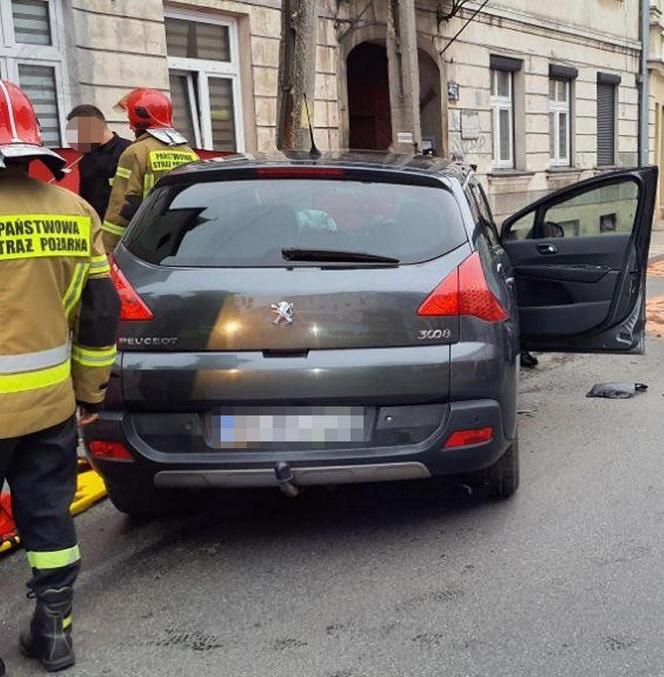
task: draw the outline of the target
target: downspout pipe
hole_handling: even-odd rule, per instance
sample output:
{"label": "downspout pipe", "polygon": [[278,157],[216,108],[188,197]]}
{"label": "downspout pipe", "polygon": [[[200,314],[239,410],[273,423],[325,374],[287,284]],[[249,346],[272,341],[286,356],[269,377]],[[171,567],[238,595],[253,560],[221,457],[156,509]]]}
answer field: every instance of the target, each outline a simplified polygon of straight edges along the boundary
{"label": "downspout pipe", "polygon": [[638,156],[639,166],[643,167],[649,164],[649,73],[648,68],[650,23],[650,0],[640,0],[640,30],[641,52],[639,83],[639,111]]}

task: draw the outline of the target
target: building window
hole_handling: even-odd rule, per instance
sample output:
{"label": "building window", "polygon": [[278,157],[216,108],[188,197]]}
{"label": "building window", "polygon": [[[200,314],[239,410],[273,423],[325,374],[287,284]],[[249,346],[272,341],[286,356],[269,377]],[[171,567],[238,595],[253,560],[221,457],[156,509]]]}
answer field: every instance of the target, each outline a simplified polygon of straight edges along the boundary
{"label": "building window", "polygon": [[231,18],[219,18],[181,12],[168,12],[165,21],[171,94],[174,108],[174,120],[177,127],[195,147],[223,151],[244,151],[240,85],[240,72],[236,21]]}
{"label": "building window", "polygon": [[550,149],[551,165],[556,166],[570,166],[571,116],[571,81],[562,79],[549,79],[549,108],[550,130]]}
{"label": "building window", "polygon": [[57,85],[55,69],[49,66],[18,62],[18,80],[26,94],[31,99],[39,120],[43,140],[46,145],[57,146],[61,145],[60,123],[59,119],[60,115],[58,104]]}
{"label": "building window", "polygon": [[614,166],[616,162],[616,127],[617,87],[620,82],[620,77],[612,74],[598,73],[597,84],[597,166]]}
{"label": "building window", "polygon": [[68,108],[66,73],[64,66],[64,49],[62,40],[60,0],[12,0],[0,3],[0,76],[20,85],[33,102],[40,123],[43,140],[46,146],[57,147],[62,145],[64,122],[64,113]]}
{"label": "building window", "polygon": [[504,70],[491,69],[491,98],[492,118],[493,164],[495,168],[514,168],[514,135],[513,72]]}

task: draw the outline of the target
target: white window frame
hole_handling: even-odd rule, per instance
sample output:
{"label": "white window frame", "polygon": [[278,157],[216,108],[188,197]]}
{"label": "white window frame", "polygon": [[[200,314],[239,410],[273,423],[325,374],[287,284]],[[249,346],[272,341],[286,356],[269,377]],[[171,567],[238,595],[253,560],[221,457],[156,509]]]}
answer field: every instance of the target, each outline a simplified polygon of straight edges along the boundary
{"label": "white window frame", "polygon": [[[192,140],[198,148],[213,150],[212,137],[212,127],[208,80],[217,77],[231,80],[232,85],[236,147],[236,152],[244,152],[245,148],[240,71],[240,60],[237,22],[235,18],[226,16],[215,16],[183,10],[166,9],[165,18],[227,26],[229,30],[230,58],[228,62],[168,56],[168,71],[177,71],[179,75],[195,72],[198,76],[198,101],[200,118],[194,120],[196,139]],[[190,106],[193,102],[193,77],[189,85]],[[191,110],[197,110],[194,105]]]}
{"label": "white window frame", "polygon": [[0,73],[9,80],[20,85],[18,74],[18,64],[54,67],[59,123],[60,144],[65,145],[66,115],[71,106],[69,81],[66,64],[65,30],[61,4],[61,0],[43,0],[48,6],[52,45],[38,45],[17,43],[14,30],[11,0],[0,0]]}
{"label": "white window frame", "polygon": [[[549,97],[549,112],[553,114],[553,129],[550,129],[550,134],[553,135],[553,143],[554,153],[550,159],[550,165],[556,167],[571,166],[571,113],[572,107],[571,102],[572,88],[570,79],[558,78],[550,78],[548,82],[555,82],[554,101]],[[560,156],[560,122],[561,114],[566,114],[566,142],[567,156]],[[564,83],[566,94],[566,101],[558,100],[558,87],[559,83]]]}
{"label": "white window frame", "polygon": [[[492,136],[493,167],[499,169],[513,169],[515,165],[514,162],[514,139],[515,135],[514,120],[514,73],[510,71],[492,68],[490,71],[491,77],[491,90]],[[509,143],[509,159],[501,159],[502,151],[500,143],[500,111],[508,111],[509,115],[510,138]],[[500,73],[508,74],[509,92],[508,96],[500,96],[492,93],[498,91],[498,78]]]}
{"label": "white window frame", "polygon": [[[171,73],[179,77],[185,77],[187,82],[187,96],[191,107],[191,102],[195,102],[197,93],[195,90],[194,80],[192,71],[169,68],[169,74]],[[192,124],[193,124],[195,139],[188,140],[199,148],[201,143],[201,138],[200,119],[193,113],[196,112],[192,110]],[[200,97],[200,90],[197,95]]]}

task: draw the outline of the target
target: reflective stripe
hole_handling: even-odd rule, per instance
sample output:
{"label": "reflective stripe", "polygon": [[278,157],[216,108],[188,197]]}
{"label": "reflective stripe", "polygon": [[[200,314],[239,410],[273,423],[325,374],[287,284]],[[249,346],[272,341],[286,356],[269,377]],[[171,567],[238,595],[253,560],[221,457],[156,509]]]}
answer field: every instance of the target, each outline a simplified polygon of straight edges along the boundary
{"label": "reflective stripe", "polygon": [[116,171],[116,178],[118,177],[126,179],[129,180],[132,174],[132,171],[128,169],[122,167],[118,167]]}
{"label": "reflective stripe", "polygon": [[102,225],[102,230],[106,231],[110,233],[118,236],[122,236],[126,230],[126,226],[121,226],[108,221],[104,221]]}
{"label": "reflective stripe", "polygon": [[68,359],[70,354],[70,347],[69,342],[57,347],[45,350],[13,355],[0,355],[0,374],[12,374],[47,368],[59,365]]}
{"label": "reflective stripe", "polygon": [[63,568],[74,564],[80,560],[80,547],[77,545],[70,548],[56,551],[42,552],[28,551],[27,556],[29,564],[33,569],[45,570]]}
{"label": "reflective stripe", "polygon": [[72,624],[72,617],[71,615],[63,619],[63,629],[65,629],[69,628]]}
{"label": "reflective stripe", "polygon": [[110,267],[108,261],[107,255],[101,255],[99,256],[92,256],[90,264],[90,273],[97,275],[110,272]]}
{"label": "reflective stripe", "polygon": [[59,365],[50,368],[21,373],[4,375],[0,373],[0,394],[6,394],[24,392],[53,386],[61,383],[69,379],[71,372],[71,362],[68,358],[67,361]]}
{"label": "reflective stripe", "polygon": [[112,178],[109,178],[109,185],[112,187],[114,184],[114,177],[110,177]]}
{"label": "reflective stripe", "polygon": [[72,349],[72,359],[83,366],[96,367],[105,367],[114,365],[117,350],[115,346],[110,348],[98,349],[84,348],[75,344]]}
{"label": "reflective stripe", "polygon": [[155,177],[153,173],[146,173],[144,180],[144,191],[143,196],[144,198],[155,185]]}
{"label": "reflective stripe", "polygon": [[89,268],[89,264],[78,263],[80,264],[77,264],[69,286],[63,298],[63,304],[66,316],[69,316],[71,312],[76,306],[81,296],[84,283]]}

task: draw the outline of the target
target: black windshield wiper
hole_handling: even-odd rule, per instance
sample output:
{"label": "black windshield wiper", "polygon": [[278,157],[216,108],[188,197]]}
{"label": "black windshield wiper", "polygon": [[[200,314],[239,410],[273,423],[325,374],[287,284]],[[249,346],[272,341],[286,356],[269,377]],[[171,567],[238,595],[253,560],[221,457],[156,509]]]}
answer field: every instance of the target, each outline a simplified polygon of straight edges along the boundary
{"label": "black windshield wiper", "polygon": [[319,249],[284,248],[281,251],[283,258],[290,261],[335,262],[363,262],[370,263],[399,264],[399,259],[391,257],[376,255],[364,252],[339,250]]}

